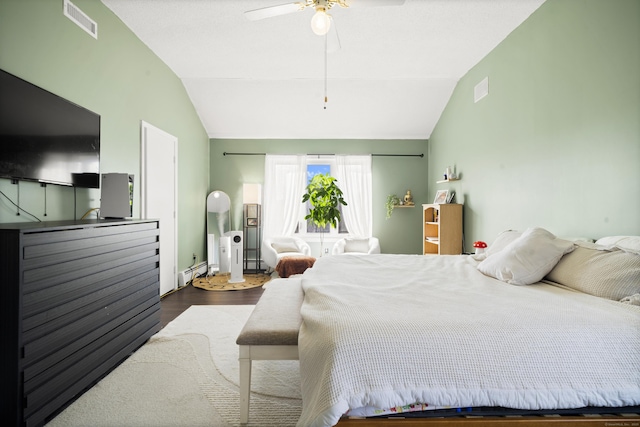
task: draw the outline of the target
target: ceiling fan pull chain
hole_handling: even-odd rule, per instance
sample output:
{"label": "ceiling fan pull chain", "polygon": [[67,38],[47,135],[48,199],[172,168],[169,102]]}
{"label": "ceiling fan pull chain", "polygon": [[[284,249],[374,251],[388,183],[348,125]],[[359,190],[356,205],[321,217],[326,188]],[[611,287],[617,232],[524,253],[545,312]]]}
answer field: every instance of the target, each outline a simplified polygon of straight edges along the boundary
{"label": "ceiling fan pull chain", "polygon": [[328,99],[327,94],[327,44],[327,40],[328,36],[326,34],[325,36],[325,41],[324,39],[325,44],[324,55],[324,110],[326,110],[327,106]]}

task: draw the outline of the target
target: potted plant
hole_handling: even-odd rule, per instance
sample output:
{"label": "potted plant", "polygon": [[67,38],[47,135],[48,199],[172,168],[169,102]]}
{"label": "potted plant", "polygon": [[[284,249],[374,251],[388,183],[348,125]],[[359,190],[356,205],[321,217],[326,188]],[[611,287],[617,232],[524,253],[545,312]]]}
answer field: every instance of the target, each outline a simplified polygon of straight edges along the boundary
{"label": "potted plant", "polygon": [[316,174],[306,188],[306,192],[303,196],[302,203],[310,202],[311,206],[309,214],[305,216],[305,220],[310,220],[321,229],[321,255],[323,252],[323,239],[325,226],[329,225],[335,228],[337,227],[337,223],[341,218],[339,207],[341,205],[347,205],[343,198],[343,193],[337,185],[337,180],[333,177],[327,174]]}
{"label": "potted plant", "polygon": [[393,194],[387,196],[387,200],[385,204],[386,210],[386,219],[388,219],[391,217],[394,207],[400,204],[400,199],[397,195]]}

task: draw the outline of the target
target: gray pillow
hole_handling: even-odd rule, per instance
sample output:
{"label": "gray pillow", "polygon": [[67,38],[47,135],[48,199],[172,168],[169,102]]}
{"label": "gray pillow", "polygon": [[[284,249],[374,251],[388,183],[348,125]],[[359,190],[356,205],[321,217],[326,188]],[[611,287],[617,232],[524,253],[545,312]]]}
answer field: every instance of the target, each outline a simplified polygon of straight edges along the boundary
{"label": "gray pillow", "polygon": [[546,279],[579,291],[600,297],[618,301],[624,298],[640,293],[640,255],[617,250],[610,251],[587,247],[586,245],[578,245],[574,251],[563,256],[546,277]]}

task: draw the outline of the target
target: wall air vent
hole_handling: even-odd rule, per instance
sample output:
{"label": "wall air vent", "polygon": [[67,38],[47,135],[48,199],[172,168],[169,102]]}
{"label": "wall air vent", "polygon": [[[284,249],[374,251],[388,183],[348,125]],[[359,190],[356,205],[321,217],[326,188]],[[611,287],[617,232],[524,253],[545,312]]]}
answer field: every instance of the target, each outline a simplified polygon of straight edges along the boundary
{"label": "wall air vent", "polygon": [[63,0],[63,11],[65,16],[66,16],[75,23],[81,28],[92,36],[97,39],[97,23],[90,18],[75,5],[68,0]]}
{"label": "wall air vent", "polygon": [[474,103],[476,103],[489,94],[489,89],[488,76],[487,76],[480,82],[474,87]]}

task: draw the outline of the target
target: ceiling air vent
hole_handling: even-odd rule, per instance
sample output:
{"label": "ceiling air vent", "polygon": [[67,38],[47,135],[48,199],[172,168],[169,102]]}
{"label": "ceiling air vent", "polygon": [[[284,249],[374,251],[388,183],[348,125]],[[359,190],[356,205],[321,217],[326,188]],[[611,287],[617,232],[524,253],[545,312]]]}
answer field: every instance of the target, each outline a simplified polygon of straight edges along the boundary
{"label": "ceiling air vent", "polygon": [[63,0],[63,7],[64,15],[77,24],[81,28],[92,36],[97,39],[97,23],[90,18],[75,5],[68,0]]}

